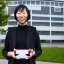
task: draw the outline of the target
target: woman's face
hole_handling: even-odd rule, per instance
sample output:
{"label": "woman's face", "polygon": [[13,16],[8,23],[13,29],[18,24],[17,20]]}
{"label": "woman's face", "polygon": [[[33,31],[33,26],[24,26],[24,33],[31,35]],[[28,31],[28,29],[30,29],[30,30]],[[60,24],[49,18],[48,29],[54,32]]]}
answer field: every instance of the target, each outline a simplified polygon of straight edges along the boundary
{"label": "woman's face", "polygon": [[17,11],[16,15],[17,19],[20,24],[25,24],[27,19],[28,15],[26,11],[26,9],[21,10],[23,11],[19,10]]}

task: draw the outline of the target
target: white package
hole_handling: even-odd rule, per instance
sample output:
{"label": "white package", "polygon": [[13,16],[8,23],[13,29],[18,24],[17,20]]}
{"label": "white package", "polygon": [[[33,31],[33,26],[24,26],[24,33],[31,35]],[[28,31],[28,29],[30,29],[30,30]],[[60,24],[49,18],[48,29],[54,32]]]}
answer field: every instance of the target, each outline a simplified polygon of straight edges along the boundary
{"label": "white package", "polygon": [[29,51],[30,50],[16,50],[16,54],[18,54],[16,57],[16,58],[21,59],[23,58],[24,59],[28,58],[27,57],[26,53],[27,55]]}

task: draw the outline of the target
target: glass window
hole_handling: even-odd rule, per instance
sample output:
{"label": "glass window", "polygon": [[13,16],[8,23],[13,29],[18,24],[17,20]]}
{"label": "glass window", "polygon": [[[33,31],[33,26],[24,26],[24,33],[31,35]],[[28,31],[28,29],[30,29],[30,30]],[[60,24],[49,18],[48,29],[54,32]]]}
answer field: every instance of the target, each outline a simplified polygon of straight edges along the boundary
{"label": "glass window", "polygon": [[55,2],[55,6],[58,6],[58,2]]}
{"label": "glass window", "polygon": [[17,6],[8,6],[8,13],[13,14],[16,7]]}
{"label": "glass window", "polygon": [[50,26],[50,22],[32,22],[32,25],[35,26]]}
{"label": "glass window", "polygon": [[51,5],[54,6],[54,2],[51,2]]}
{"label": "glass window", "polygon": [[52,40],[52,43],[64,43],[64,40]]}
{"label": "glass window", "polygon": [[50,31],[38,31],[39,35],[50,35]]}
{"label": "glass window", "polygon": [[59,12],[58,13],[59,9],[58,11],[54,11],[54,7],[51,7],[51,15],[63,15],[63,8],[59,8],[62,10]]}
{"label": "glass window", "polygon": [[17,1],[9,1],[9,3],[7,4],[12,5],[16,5],[17,3]]}
{"label": "glass window", "polygon": [[9,19],[10,20],[14,20],[14,16],[10,16]]}
{"label": "glass window", "polygon": [[43,13],[39,10],[32,10],[32,14],[41,14]]}
{"label": "glass window", "polygon": [[44,1],[41,1],[41,4],[44,5]]}
{"label": "glass window", "polygon": [[31,4],[35,4],[35,1],[31,1]]}
{"label": "glass window", "polygon": [[29,21],[28,20],[27,25],[31,25],[31,22]]}
{"label": "glass window", "polygon": [[1,32],[1,35],[6,35],[6,32]]}
{"label": "glass window", "polygon": [[50,40],[42,40],[39,42],[44,43],[50,43]]}
{"label": "glass window", "polygon": [[22,1],[18,1],[18,4],[22,4]]}
{"label": "glass window", "polygon": [[40,17],[32,16],[32,19],[35,20],[50,20],[50,17]]}
{"label": "glass window", "polygon": [[51,20],[54,21],[63,21],[63,18],[61,18],[51,17]]}
{"label": "glass window", "polygon": [[59,2],[59,6],[64,6],[62,5],[64,4]]}
{"label": "glass window", "polygon": [[27,1],[27,4],[30,4],[30,1]]}
{"label": "glass window", "polygon": [[56,23],[52,22],[51,25],[52,26],[56,26],[59,27],[57,26],[62,27],[64,24],[62,23]]}
{"label": "glass window", "polygon": [[23,4],[26,4],[26,1],[23,1]]}
{"label": "glass window", "polygon": [[5,41],[5,39],[1,39],[1,43],[4,43]]}
{"label": "glass window", "polygon": [[36,5],[37,3],[39,6],[40,2],[41,1],[36,1]]}
{"label": "glass window", "polygon": [[50,13],[49,9],[50,11],[49,7],[41,6],[41,10],[32,10],[32,13],[35,14],[50,14]]}
{"label": "glass window", "polygon": [[17,25],[17,22],[10,21],[9,23],[8,21],[8,25]]}
{"label": "glass window", "polygon": [[45,2],[45,5],[50,5],[50,2]]}
{"label": "glass window", "polygon": [[54,35],[63,35],[64,37],[64,32],[60,31],[52,31],[51,34]]}
{"label": "glass window", "polygon": [[54,6],[54,12],[61,12],[61,8],[55,8]]}

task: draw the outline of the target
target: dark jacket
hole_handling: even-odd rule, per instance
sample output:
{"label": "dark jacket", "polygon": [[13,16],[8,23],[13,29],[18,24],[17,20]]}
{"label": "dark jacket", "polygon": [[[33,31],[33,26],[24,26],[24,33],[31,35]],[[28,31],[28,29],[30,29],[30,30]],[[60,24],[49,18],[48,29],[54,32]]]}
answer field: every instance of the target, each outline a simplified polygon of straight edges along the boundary
{"label": "dark jacket", "polygon": [[[31,26],[28,26],[27,33],[27,40],[26,41],[27,49],[31,48],[31,49],[35,50],[36,53],[35,56],[34,56],[29,60],[29,64],[36,64],[35,61],[36,58],[41,55],[42,51],[40,43],[40,39],[37,31],[36,32],[36,28]],[[16,40],[16,36],[17,38],[16,33],[17,27],[11,27],[7,29],[9,30],[8,31],[5,39],[5,45],[3,50],[2,51],[3,56],[4,56],[8,61],[9,59],[8,64],[14,64],[14,59],[12,57],[8,57],[7,54],[9,51],[13,51],[14,47],[15,49]]]}

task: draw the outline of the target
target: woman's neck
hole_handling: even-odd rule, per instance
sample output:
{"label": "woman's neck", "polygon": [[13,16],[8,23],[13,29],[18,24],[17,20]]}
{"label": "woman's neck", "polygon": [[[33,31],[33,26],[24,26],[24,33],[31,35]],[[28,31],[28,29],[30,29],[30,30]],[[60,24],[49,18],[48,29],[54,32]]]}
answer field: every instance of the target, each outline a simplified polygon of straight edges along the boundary
{"label": "woman's neck", "polygon": [[22,24],[19,23],[19,25],[24,26],[26,25],[26,23]]}

